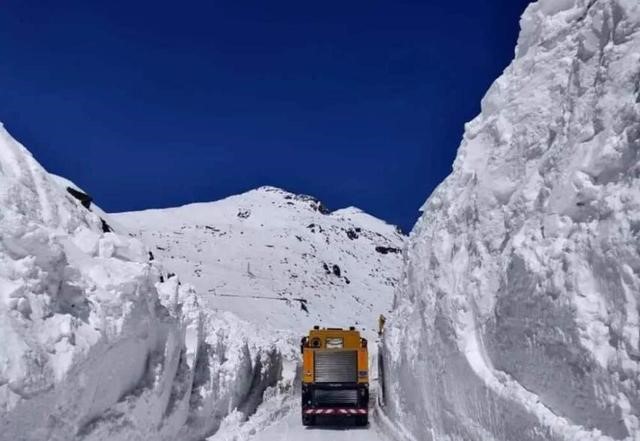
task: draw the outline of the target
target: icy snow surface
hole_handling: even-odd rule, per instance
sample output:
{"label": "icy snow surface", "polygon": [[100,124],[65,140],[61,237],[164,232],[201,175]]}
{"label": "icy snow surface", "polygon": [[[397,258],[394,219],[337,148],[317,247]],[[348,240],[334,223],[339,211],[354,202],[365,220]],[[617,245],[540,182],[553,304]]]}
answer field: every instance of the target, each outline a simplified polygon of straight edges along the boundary
{"label": "icy snow surface", "polygon": [[640,440],[640,57],[640,3],[636,0],[542,0],[529,6],[522,19],[516,58],[483,98],[481,114],[468,125],[452,173],[423,206],[424,214],[411,234],[406,271],[386,337],[387,415],[420,440],[511,440]]}

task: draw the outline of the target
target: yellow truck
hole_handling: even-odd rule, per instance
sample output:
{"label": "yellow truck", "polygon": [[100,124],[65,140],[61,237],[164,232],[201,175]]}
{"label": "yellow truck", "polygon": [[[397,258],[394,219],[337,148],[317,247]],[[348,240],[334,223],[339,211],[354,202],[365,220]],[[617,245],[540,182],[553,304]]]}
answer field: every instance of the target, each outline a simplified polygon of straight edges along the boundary
{"label": "yellow truck", "polygon": [[325,420],[339,417],[351,419],[357,425],[364,426],[368,424],[369,382],[369,366],[367,342],[353,326],[348,329],[336,328],[322,328],[315,326],[301,341],[302,365],[302,423],[306,426],[315,425],[321,417]]}

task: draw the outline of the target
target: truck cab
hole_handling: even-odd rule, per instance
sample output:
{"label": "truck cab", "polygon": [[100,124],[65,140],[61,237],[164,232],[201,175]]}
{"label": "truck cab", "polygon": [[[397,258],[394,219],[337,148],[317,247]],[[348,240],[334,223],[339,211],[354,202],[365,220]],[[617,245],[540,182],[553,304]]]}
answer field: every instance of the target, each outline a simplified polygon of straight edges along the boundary
{"label": "truck cab", "polygon": [[356,425],[368,425],[369,385],[369,374],[367,340],[361,337],[359,332],[353,326],[347,329],[337,328],[322,328],[315,326],[301,341],[302,365],[302,423],[306,426],[315,425],[318,420],[338,417],[351,419]]}

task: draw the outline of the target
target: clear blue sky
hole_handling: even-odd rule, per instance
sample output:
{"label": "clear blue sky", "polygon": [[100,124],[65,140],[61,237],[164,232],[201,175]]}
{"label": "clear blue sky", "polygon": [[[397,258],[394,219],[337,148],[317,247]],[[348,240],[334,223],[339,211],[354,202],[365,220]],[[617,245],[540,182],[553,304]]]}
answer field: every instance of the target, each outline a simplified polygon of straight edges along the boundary
{"label": "clear blue sky", "polygon": [[418,208],[449,171],[466,122],[479,113],[479,100],[512,58],[521,16],[528,0],[389,1],[187,1],[46,1],[4,0],[0,14],[0,120],[50,171],[68,177],[87,190],[106,211],[123,211],[213,200],[266,184],[317,196],[333,209],[353,204],[408,231],[418,217]]}

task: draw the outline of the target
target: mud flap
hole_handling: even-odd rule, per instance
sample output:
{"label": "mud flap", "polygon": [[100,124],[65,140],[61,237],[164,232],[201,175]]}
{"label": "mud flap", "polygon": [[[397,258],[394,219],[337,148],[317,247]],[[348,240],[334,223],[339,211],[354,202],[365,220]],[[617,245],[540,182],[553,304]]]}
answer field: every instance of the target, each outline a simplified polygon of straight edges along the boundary
{"label": "mud flap", "polygon": [[384,407],[385,399],[385,374],[384,367],[383,346],[380,338],[377,343],[378,349],[377,354],[378,376],[378,385],[377,402],[380,407]]}

